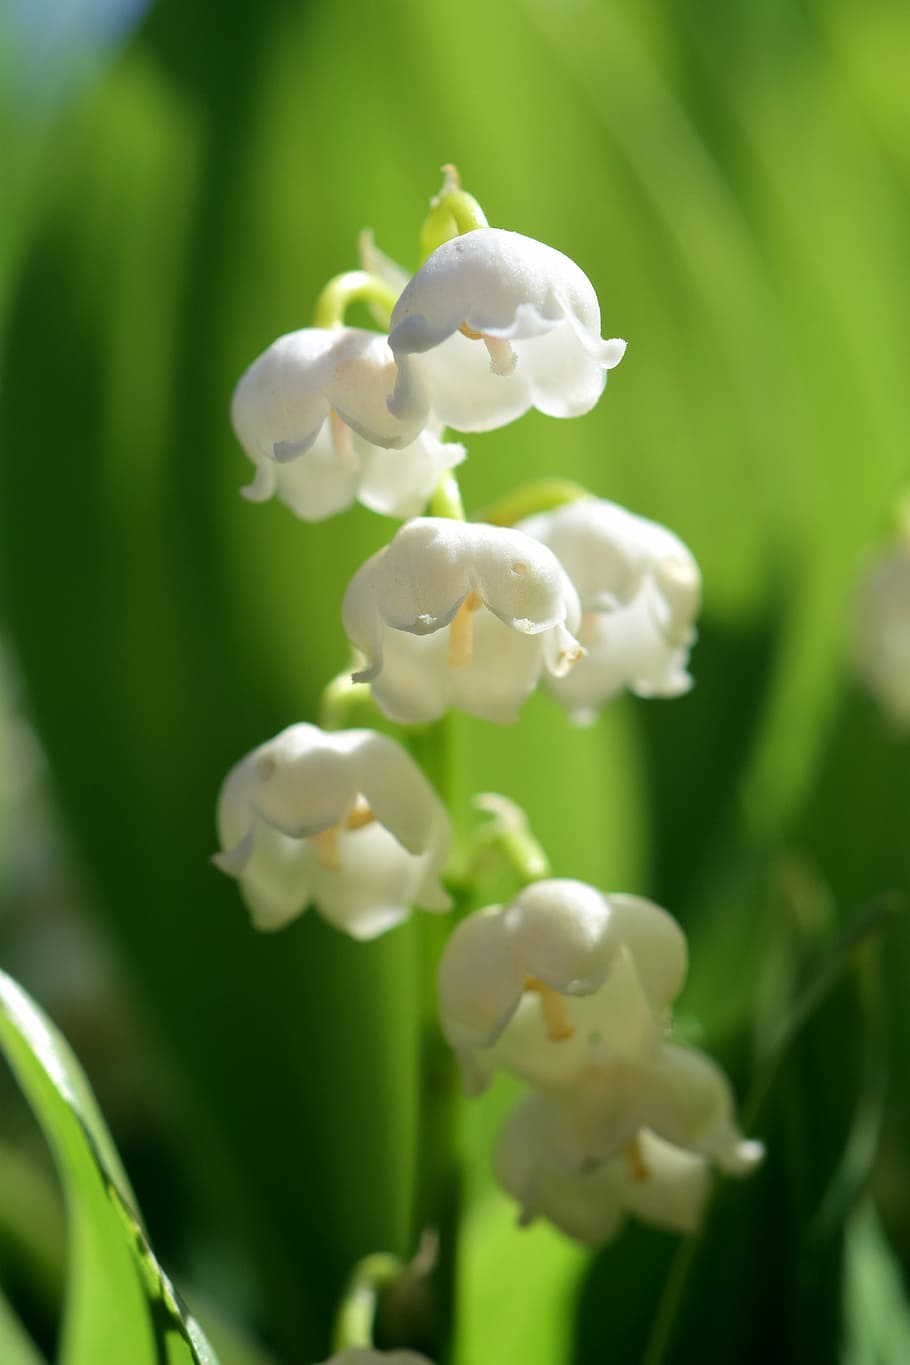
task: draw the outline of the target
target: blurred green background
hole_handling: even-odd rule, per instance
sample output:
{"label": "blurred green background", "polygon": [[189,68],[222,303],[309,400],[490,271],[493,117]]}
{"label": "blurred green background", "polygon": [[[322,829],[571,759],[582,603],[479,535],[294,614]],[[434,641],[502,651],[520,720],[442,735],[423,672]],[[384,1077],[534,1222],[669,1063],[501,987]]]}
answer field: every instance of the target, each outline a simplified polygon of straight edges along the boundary
{"label": "blurred green background", "polygon": [[[579,261],[601,294],[605,334],[628,337],[629,352],[596,412],[571,424],[530,416],[504,431],[469,438],[462,488],[476,509],[519,482],[557,472],[671,526],[697,554],[706,584],[693,694],[675,703],[622,700],[581,733],[545,698],[532,698],[516,730],[462,722],[462,792],[493,787],[524,803],[558,873],[653,896],[681,919],[693,946],[679,1029],[728,1064],[769,1161],[752,1183],[724,1190],[697,1245],[637,1227],[593,1259],[543,1228],[520,1233],[485,1169],[504,1089],[470,1113],[464,1140],[472,1155],[462,1260],[457,1365],[786,1360],[875,1365],[910,1360],[910,1245],[908,931],[910,744],[851,683],[847,629],[857,573],[890,532],[894,501],[908,479],[910,10],[898,0],[679,0],[463,0],[459,3],[159,0],[148,7],[8,1],[2,24],[0,115],[0,558],[5,682],[1,958],[67,1031],[99,1092],[160,1253],[200,1307],[214,1300],[288,1364],[322,1358],[333,1304],[353,1260],[371,1250],[415,1251],[420,927],[413,923],[366,947],[342,939],[311,913],[277,937],[252,935],[234,886],[211,869],[214,796],[230,764],[285,724],[314,716],[320,688],[347,660],[338,611],[348,577],[394,526],[363,511],[307,528],[279,504],[249,507],[236,494],[249,468],[229,429],[228,399],[239,372],[278,334],[305,325],[324,280],[353,264],[361,226],[401,263],[416,266],[419,227],[443,161],[455,161],[492,222],[547,241]],[[60,1282],[59,1211],[27,1113],[4,1078],[0,1157],[0,1280],[44,1348],[51,1351]]]}

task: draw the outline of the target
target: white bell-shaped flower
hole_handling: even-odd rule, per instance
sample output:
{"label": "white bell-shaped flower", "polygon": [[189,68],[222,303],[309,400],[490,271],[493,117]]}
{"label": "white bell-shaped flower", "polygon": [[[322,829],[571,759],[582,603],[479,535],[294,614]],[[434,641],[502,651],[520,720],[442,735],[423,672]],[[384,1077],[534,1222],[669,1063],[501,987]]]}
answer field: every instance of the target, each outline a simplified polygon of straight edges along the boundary
{"label": "white bell-shaped flower", "polygon": [[576,1240],[593,1245],[611,1240],[620,1230],[627,1214],[671,1231],[687,1233],[697,1230],[709,1189],[709,1167],[704,1157],[669,1144],[647,1130],[642,1130],[623,1153],[601,1164],[585,1168],[565,1166],[550,1141],[551,1101],[546,1093],[533,1093],[511,1114],[494,1145],[493,1168],[500,1185],[520,1204],[522,1225],[542,1216]]}
{"label": "white bell-shaped flower", "polygon": [[636,896],[602,893],[578,881],[553,879],[528,885],[510,904],[489,907],[458,924],[446,945],[439,969],[440,1012],[444,1034],[458,1057],[469,1094],[483,1090],[498,1065],[537,1085],[558,1085],[572,1080],[591,1064],[592,1046],[602,1039],[614,1055],[634,1057],[652,1052],[665,1026],[667,1009],[681,988],[687,967],[686,940],[677,922],[657,905]]}
{"label": "white bell-shaped flower", "polygon": [[647,1129],[665,1141],[709,1159],[728,1174],[745,1176],[763,1159],[763,1145],[744,1138],[735,1120],[732,1089],[721,1067],[698,1049],[657,1041],[635,1055],[613,1047],[613,1035],[606,1031],[589,1040],[587,1064],[564,1082],[541,1089],[539,1121],[545,1123],[548,1152],[564,1169],[582,1171],[606,1163],[633,1145],[640,1130]]}
{"label": "white bell-shaped flower", "polygon": [[218,830],[223,851],[213,861],[238,881],[257,928],[280,929],[313,902],[327,920],[357,939],[371,939],[406,918],[414,904],[431,911],[449,910],[451,902],[440,881],[450,846],[450,825],[443,806],[414,760],[391,738],[365,729],[326,733],[313,724],[295,724],[245,757],[227,776],[218,803]]}
{"label": "white bell-shaped flower", "polygon": [[516,530],[438,518],[419,518],[402,526],[389,544],[365,563],[352,579],[343,602],[343,622],[350,640],[366,661],[354,680],[371,682],[374,699],[390,718],[401,723],[424,723],[436,719],[452,706],[497,723],[515,721],[518,709],[544,673],[561,676],[577,661],[580,651],[573,634],[579,619],[578,597],[553,553]]}
{"label": "white bell-shaped flower", "polygon": [[910,543],[900,543],[868,568],[861,583],[855,610],[854,637],[854,655],[856,671],[888,716],[900,727],[910,726]]}
{"label": "white bell-shaped flower", "polygon": [[575,417],[591,410],[602,393],[608,370],[618,364],[626,350],[624,340],[602,340],[600,310],[594,287],[579,267],[558,250],[514,232],[481,227],[447,241],[433,253],[405,287],[392,313],[389,342],[400,371],[389,409],[399,418],[426,421],[429,404],[439,421],[463,431],[486,431],[506,424],[533,407],[554,417]]}
{"label": "white bell-shaped flower", "polygon": [[237,437],[256,467],[255,479],[243,492],[250,501],[264,501],[274,494],[305,521],[323,520],[358,501],[375,511],[400,518],[420,513],[443,473],[465,458],[463,446],[439,441],[437,430],[424,430],[422,420],[399,421],[390,414],[386,403],[393,390],[397,370],[385,336],[365,330],[340,327],[304,329],[279,338],[246,370],[233,393],[232,418]]}
{"label": "white bell-shaped flower", "polygon": [[517,527],[549,547],[558,557],[578,592],[583,614],[578,638],[587,652],[569,676],[547,679],[545,684],[581,724],[593,720],[598,708],[625,688],[642,697],[675,697],[687,691],[693,682],[687,670],[689,652],[696,635],[694,624],[701,598],[701,578],[697,564],[686,546],[669,530],[603,499],[586,497],[521,522]]}

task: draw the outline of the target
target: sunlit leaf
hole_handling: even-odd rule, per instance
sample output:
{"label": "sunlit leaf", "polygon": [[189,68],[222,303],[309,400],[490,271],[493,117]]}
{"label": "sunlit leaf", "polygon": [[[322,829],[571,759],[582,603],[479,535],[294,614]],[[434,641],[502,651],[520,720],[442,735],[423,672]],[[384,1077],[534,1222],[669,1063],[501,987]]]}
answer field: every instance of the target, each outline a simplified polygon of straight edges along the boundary
{"label": "sunlit leaf", "polygon": [[40,1353],[31,1341],[22,1325],[18,1320],[11,1306],[0,1291],[0,1357],[5,1365],[47,1365]]}
{"label": "sunlit leaf", "polygon": [[149,1245],[130,1187],[82,1069],[65,1040],[24,991],[6,973],[0,973],[0,1045],[36,1114],[58,1165],[68,1207],[69,1265],[60,1357],[61,1365],[118,1365],[127,1355],[132,1365],[159,1365],[163,1357],[171,1365],[217,1365],[216,1358],[197,1323],[183,1307]]}
{"label": "sunlit leaf", "polygon": [[846,1338],[843,1365],[903,1365],[910,1357],[910,1310],[899,1264],[886,1238],[874,1206],[867,1202],[852,1218],[848,1229],[846,1275]]}

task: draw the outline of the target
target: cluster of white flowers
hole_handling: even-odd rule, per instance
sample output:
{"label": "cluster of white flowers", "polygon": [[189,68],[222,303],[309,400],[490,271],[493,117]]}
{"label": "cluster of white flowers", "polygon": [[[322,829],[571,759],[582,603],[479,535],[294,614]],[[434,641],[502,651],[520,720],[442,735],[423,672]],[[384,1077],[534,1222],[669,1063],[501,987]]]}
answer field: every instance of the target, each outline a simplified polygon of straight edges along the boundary
{"label": "cluster of white flowers", "polygon": [[[389,335],[343,326],[313,327],[279,338],[252,364],[237,385],[232,410],[235,431],[257,470],[244,495],[257,502],[276,495],[304,520],[319,521],[360,500],[373,510],[409,520],[388,545],[357,572],[344,599],[343,621],[379,707],[397,723],[427,723],[452,706],[497,723],[515,721],[519,707],[540,679],[579,722],[593,720],[599,706],[627,687],[641,696],[677,696],[691,685],[686,668],[700,596],[700,576],[692,555],[671,532],[596,497],[540,513],[510,528],[420,516],[443,476],[466,458],[464,446],[441,440],[444,423],[469,433],[500,427],[534,407],[554,417],[572,417],[588,412],[601,396],[609,369],[622,360],[625,342],[601,339],[599,302],[587,276],[564,254],[516,233],[481,226],[442,244],[403,287],[391,312]],[[392,268],[377,285],[407,278]]]}
{"label": "cluster of white flowers", "polygon": [[[596,496],[515,496],[510,517],[466,522],[451,472],[466,457],[464,446],[443,439],[446,425],[467,433],[497,429],[533,408],[556,418],[576,417],[593,409],[626,343],[603,339],[596,291],[581,270],[560,252],[518,234],[488,227],[479,210],[464,223],[461,189],[450,176],[433,210],[448,226],[412,279],[366,242],[361,270],[337,278],[321,296],[316,325],[280,338],[253,363],[237,385],[232,410],[235,431],[256,469],[245,496],[257,502],[276,495],[303,520],[318,521],[358,501],[405,524],[356,572],[344,596],[341,618],[355,654],[351,680],[396,725],[429,724],[453,707],[493,723],[511,723],[539,682],[582,724],[625,688],[644,698],[685,693],[702,583],[694,558],[674,533]],[[684,981],[687,952],[682,930],[666,912],[635,895],[603,895],[578,882],[543,880],[459,924],[448,941],[439,973],[442,1022],[471,1094],[483,1091],[497,1067],[505,1067],[533,1087],[500,1136],[495,1170],[528,1219],[543,1213],[573,1236],[593,1242],[613,1234],[627,1211],[680,1231],[695,1227],[706,1194],[709,1163],[736,1175],[755,1166],[761,1147],[741,1138],[725,1076],[705,1056],[667,1040],[669,1010]],[[243,759],[224,783],[219,806],[220,867],[238,880],[257,927],[277,930],[312,902],[332,924],[363,940],[392,928],[415,907],[444,912],[451,903],[442,881],[452,842],[448,814],[418,766],[397,741],[368,730],[327,731],[296,723]],[[388,324],[388,334],[344,326],[344,307],[356,297]]]}
{"label": "cluster of white flowers", "polygon": [[632,895],[605,895],[575,880],[544,880],[528,886],[510,904],[493,906],[462,921],[448,941],[439,972],[443,1029],[460,1062],[469,1094],[483,1090],[499,1066],[534,1086],[502,1131],[493,1162],[502,1185],[520,1202],[524,1222],[542,1214],[580,1240],[596,1242],[613,1235],[627,1211],[672,1229],[693,1230],[706,1196],[708,1162],[731,1174],[746,1174],[762,1156],[760,1144],[744,1140],[734,1122],[731,1090],[721,1070],[702,1053],[667,1041],[669,1010],[683,983],[687,962],[686,940],[675,919],[653,903]]}

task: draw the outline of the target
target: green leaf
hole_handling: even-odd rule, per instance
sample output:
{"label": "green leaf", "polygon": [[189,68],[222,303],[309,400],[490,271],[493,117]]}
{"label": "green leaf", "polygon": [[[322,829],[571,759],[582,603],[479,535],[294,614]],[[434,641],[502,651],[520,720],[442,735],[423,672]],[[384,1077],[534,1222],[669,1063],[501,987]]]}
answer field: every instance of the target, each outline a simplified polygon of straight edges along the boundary
{"label": "green leaf", "polygon": [[910,1359],[910,1309],[903,1286],[900,1266],[886,1238],[874,1206],[869,1202],[854,1213],[848,1228],[846,1252],[846,1346],[843,1365],[898,1365]]}
{"label": "green leaf", "polygon": [[32,1107],[55,1157],[66,1197],[69,1225],[69,1269],[60,1355],[60,1365],[116,1365],[128,1357],[131,1365],[217,1365],[217,1358],[193,1318],[187,1313],[150,1248],[131,1188],[86,1078],[68,1044],[26,993],[6,973],[0,973],[0,1044]]}
{"label": "green leaf", "polygon": [[566,1328],[588,1258],[587,1251],[542,1222],[526,1230],[518,1226],[515,1204],[493,1188],[473,1207],[464,1227],[462,1297],[455,1360],[463,1365],[494,1361],[520,1361],[528,1365],[555,1365],[566,1356]]}
{"label": "green leaf", "polygon": [[45,1365],[44,1360],[28,1336],[5,1297],[0,1291],[0,1357],[6,1365]]}

